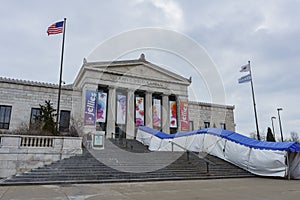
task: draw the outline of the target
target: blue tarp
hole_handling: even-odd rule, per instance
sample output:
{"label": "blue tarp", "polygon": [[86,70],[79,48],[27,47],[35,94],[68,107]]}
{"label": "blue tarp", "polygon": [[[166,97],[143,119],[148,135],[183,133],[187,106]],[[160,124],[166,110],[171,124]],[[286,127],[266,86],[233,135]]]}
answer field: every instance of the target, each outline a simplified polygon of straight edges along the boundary
{"label": "blue tarp", "polygon": [[140,126],[139,128],[144,131],[162,139],[169,139],[197,134],[210,134],[218,136],[229,140],[242,145],[257,149],[274,150],[287,151],[296,152],[300,152],[300,145],[296,142],[269,142],[256,140],[237,133],[232,131],[224,130],[216,128],[211,128],[203,129],[195,131],[187,132],[181,132],[174,134],[169,134],[156,130],[150,128],[145,126]]}

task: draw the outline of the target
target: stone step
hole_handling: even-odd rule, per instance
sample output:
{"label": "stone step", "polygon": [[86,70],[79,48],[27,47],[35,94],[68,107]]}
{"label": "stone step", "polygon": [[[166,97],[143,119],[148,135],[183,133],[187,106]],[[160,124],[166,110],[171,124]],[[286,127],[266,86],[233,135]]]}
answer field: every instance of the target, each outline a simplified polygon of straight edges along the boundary
{"label": "stone step", "polygon": [[[229,163],[215,157],[208,155],[205,158],[215,163],[215,165],[209,165],[209,172],[207,172],[207,166],[205,162],[195,155],[191,154],[187,160],[187,153],[177,152],[155,152],[152,154],[148,151],[146,147],[134,140],[127,142],[127,148],[116,146],[116,141],[112,140],[107,140],[105,150],[97,151],[84,151],[83,155],[76,156],[58,161],[46,166],[34,169],[25,173],[13,176],[11,178],[3,180],[0,185],[27,184],[63,183],[92,183],[117,182],[161,180],[173,180],[219,178],[250,177],[253,175]],[[153,171],[138,173],[122,171],[118,170],[121,165],[121,169],[129,171],[138,171],[141,169],[158,169]],[[117,162],[110,161],[108,166],[101,162],[112,158]],[[150,153],[146,155],[148,159],[146,161],[143,157],[145,152]],[[165,161],[171,162],[163,168],[158,168],[165,165]]]}

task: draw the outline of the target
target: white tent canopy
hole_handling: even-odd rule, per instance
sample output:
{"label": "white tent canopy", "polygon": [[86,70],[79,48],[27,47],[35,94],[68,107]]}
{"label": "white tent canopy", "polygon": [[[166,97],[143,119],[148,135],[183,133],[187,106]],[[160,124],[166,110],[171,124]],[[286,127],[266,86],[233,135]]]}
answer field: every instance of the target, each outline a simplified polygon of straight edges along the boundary
{"label": "white tent canopy", "polygon": [[148,146],[150,151],[183,151],[204,152],[220,158],[238,166],[254,174],[264,176],[268,176],[285,177],[295,179],[300,179],[300,145],[295,142],[268,142],[255,140],[231,131],[214,128],[205,129],[189,132],[185,132],[174,134],[167,134],[141,125],[138,130],[136,139],[143,144]]}

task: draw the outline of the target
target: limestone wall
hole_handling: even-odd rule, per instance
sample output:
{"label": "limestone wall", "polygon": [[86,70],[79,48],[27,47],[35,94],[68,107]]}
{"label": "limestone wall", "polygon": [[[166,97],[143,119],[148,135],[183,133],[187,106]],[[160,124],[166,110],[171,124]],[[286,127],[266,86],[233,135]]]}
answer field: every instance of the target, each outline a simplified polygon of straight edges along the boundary
{"label": "limestone wall", "polygon": [[233,109],[234,111],[234,106],[230,106],[214,104],[198,102],[189,102],[189,121],[193,121],[194,126],[194,130],[201,129],[205,128],[204,127],[204,122],[209,122],[211,128],[221,128],[221,123],[225,124],[227,130],[235,131],[234,116]]}
{"label": "limestone wall", "polygon": [[[53,103],[53,107],[56,109],[57,105],[58,89],[57,85],[45,83],[40,83],[29,81],[25,81],[10,79],[0,78],[0,105],[12,106],[11,117],[9,129],[10,131],[21,127],[22,124],[29,125],[30,121],[31,109],[34,108],[40,108],[39,104],[44,104],[45,100],[49,100]],[[60,110],[72,111],[72,88],[64,87],[61,94]]]}
{"label": "limestone wall", "polygon": [[8,177],[12,175],[28,171],[34,168],[40,167],[58,160],[81,154],[82,154],[82,150],[81,146],[82,142],[82,137],[61,137],[39,136],[12,135],[0,135],[0,178]]}

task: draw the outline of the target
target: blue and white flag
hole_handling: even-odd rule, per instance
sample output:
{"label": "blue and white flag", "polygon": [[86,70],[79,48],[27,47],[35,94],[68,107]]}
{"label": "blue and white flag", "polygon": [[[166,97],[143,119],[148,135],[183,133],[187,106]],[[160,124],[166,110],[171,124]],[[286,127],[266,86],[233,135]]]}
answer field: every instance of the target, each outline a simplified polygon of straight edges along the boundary
{"label": "blue and white flag", "polygon": [[250,65],[248,62],[248,64],[241,66],[241,68],[240,72],[246,72],[250,71]]}
{"label": "blue and white flag", "polygon": [[248,82],[252,80],[251,74],[249,74],[247,75],[242,77],[238,79],[238,83],[243,83]]}

